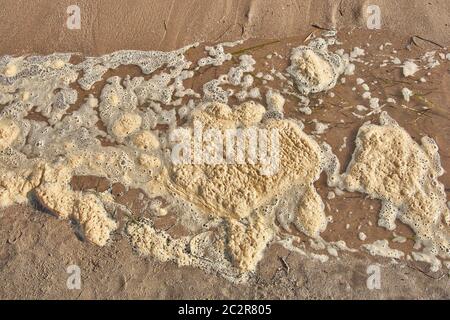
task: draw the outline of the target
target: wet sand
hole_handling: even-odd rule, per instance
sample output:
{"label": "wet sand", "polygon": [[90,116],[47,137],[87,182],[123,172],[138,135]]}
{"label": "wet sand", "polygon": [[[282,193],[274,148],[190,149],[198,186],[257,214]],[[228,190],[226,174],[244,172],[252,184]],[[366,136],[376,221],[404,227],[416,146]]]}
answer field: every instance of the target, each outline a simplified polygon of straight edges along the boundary
{"label": "wet sand", "polygon": [[445,0],[414,1],[406,0],[343,0],[267,0],[221,1],[195,0],[177,1],[155,0],[115,1],[101,0],[97,1],[81,0],[76,2],[81,9],[81,30],[69,30],[66,26],[67,15],[66,8],[74,3],[69,0],[56,1],[46,0],[30,1],[20,0],[6,0],[2,2],[0,33],[4,35],[0,40],[0,54],[10,54],[68,52],[79,52],[90,55],[98,55],[122,49],[161,50],[172,50],[197,41],[218,42],[240,39],[258,39],[283,38],[308,35],[313,24],[325,28],[366,28],[367,5],[378,5],[381,10],[381,31],[394,31],[399,40],[406,41],[414,34],[445,45],[450,31],[450,3]]}
{"label": "wet sand", "polygon": [[[253,283],[238,286],[218,277],[193,268],[179,268],[171,263],[166,264],[137,256],[120,233],[114,235],[115,245],[99,248],[76,237],[70,225],[51,216],[25,206],[17,206],[0,211],[0,225],[2,229],[0,240],[0,298],[7,298],[449,298],[448,278],[443,272],[429,273],[425,264],[415,262],[393,265],[386,259],[375,259],[362,252],[344,255],[325,264],[308,260],[273,244],[268,250]],[[334,23],[341,29],[339,36],[346,50],[371,42],[367,54],[379,65],[385,57],[378,50],[378,46],[388,41],[397,49],[399,58],[417,57],[436,46],[424,41],[420,43],[424,48],[413,46],[412,51],[405,49],[411,35],[419,35],[444,45],[450,27],[443,22],[450,20],[442,14],[450,14],[450,3],[443,1],[430,1],[431,5],[408,6],[406,1],[399,1],[395,8],[388,8],[389,1],[379,1],[382,11],[387,10],[386,24],[401,11],[406,13],[388,28],[377,31],[365,30],[362,12],[366,1],[320,1],[313,7],[309,1],[269,4],[264,1],[223,2],[223,7],[210,5],[207,1],[193,5],[187,1],[173,4],[161,1],[146,6],[138,1],[121,10],[119,2],[115,5],[80,3],[81,10],[87,14],[81,30],[66,30],[65,25],[65,5],[43,0],[40,9],[59,12],[43,20],[43,11],[37,9],[21,29],[17,24],[25,14],[13,8],[25,3],[19,1],[6,6],[7,19],[14,15],[19,18],[9,27],[17,42],[1,38],[1,54],[46,53],[71,51],[94,55],[121,49],[150,49],[169,50],[196,41],[213,42],[249,38],[243,45],[232,50],[267,44],[249,51],[258,62],[257,68],[269,71],[273,65],[262,65],[265,56],[275,51],[287,58],[291,47],[301,44],[310,33],[322,31],[316,26],[327,28]],[[408,88],[422,92],[433,105],[432,112],[423,115],[413,110],[388,105],[385,110],[405,128],[417,142],[424,133],[434,138],[440,147],[441,160],[446,173],[450,169],[449,136],[450,75],[447,68],[441,68],[439,72],[434,72],[424,85],[409,79]],[[318,139],[330,143],[345,169],[354,149],[353,141],[358,128],[367,120],[379,121],[377,116],[357,120],[348,107],[363,103],[362,98],[352,93],[350,84],[336,86],[333,99],[326,93],[315,95],[312,100],[323,99],[324,103],[308,116],[295,110],[296,100],[289,97],[285,108],[287,116],[302,119],[306,125],[305,131],[311,133],[313,119],[328,123],[332,127]],[[328,212],[334,219],[322,236],[329,241],[336,240],[336,234],[351,247],[357,248],[361,243],[357,236],[360,230],[368,235],[367,242],[391,237],[391,233],[376,226],[379,202],[355,193],[348,193],[331,200],[326,200],[328,189],[324,175],[316,184],[320,194],[333,210]],[[391,66],[387,68],[357,69],[356,75],[363,73],[366,83],[377,79],[379,86],[375,90],[384,96],[401,100],[401,69]],[[376,262],[382,262],[382,290],[369,291],[366,285],[366,266]],[[67,291],[65,267],[70,264],[78,264],[82,268],[83,290]],[[115,194],[120,202],[129,204],[137,215],[142,214],[136,190],[126,191],[115,185]],[[187,85],[200,92],[201,84],[227,68],[226,64],[219,68],[211,68]],[[73,182],[74,188],[106,188],[109,182],[86,177]],[[413,246],[412,231],[400,224],[396,233],[410,239],[405,243],[391,246],[409,252]],[[270,62],[276,64],[277,69],[287,67],[287,60],[273,58]],[[172,226],[174,219],[169,215],[159,222],[161,227]],[[450,184],[450,177],[446,174],[439,179],[447,188]],[[136,72],[132,67],[113,73],[121,75]],[[174,226],[173,235],[183,235],[183,226]],[[348,138],[347,146],[338,152],[344,136]],[[417,100],[411,106],[419,108],[424,102]],[[98,83],[92,91],[98,93],[102,86]],[[353,83],[355,76],[345,78]],[[116,21],[123,21],[115,30]],[[427,18],[418,20],[419,13]],[[366,226],[370,220],[374,227]],[[190,55],[200,54],[194,50]],[[188,19],[191,15],[199,19]]]}

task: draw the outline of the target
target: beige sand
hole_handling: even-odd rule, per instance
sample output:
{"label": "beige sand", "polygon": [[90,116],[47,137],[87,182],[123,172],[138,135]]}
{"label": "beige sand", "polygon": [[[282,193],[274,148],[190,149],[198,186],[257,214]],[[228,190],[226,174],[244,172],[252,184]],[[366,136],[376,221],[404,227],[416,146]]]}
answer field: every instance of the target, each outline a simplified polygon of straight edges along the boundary
{"label": "beige sand", "polygon": [[[403,286],[391,285],[382,292],[369,292],[365,286],[365,257],[352,263],[362,271],[351,274],[346,263],[337,262],[327,265],[311,266],[312,261],[302,261],[306,268],[296,271],[300,258],[289,254],[289,259],[280,260],[276,257],[286,254],[281,248],[274,246],[266,258],[270,260],[261,269],[261,281],[255,294],[232,285],[223,285],[220,291],[213,289],[219,283],[223,284],[223,280],[216,278],[210,279],[203,288],[193,285],[194,290],[190,294],[186,287],[175,284],[190,278],[193,283],[206,276],[195,270],[195,276],[191,276],[191,269],[179,272],[174,266],[164,281],[143,270],[147,268],[165,268],[158,263],[139,260],[126,248],[110,248],[103,253],[89,244],[81,244],[70,238],[71,232],[60,230],[69,227],[63,222],[42,216],[18,206],[16,210],[25,210],[26,215],[12,214],[7,210],[2,213],[4,233],[1,270],[2,283],[6,283],[2,291],[2,297],[18,297],[23,296],[44,297],[74,297],[75,293],[64,289],[65,265],[74,261],[91,270],[86,276],[85,291],[80,292],[80,297],[263,297],[400,297],[426,297],[423,290],[429,279],[416,271],[410,276],[411,269],[386,266],[392,272],[385,272],[390,281],[404,277],[412,282]],[[99,5],[91,11],[81,5],[82,10],[89,11],[87,24],[90,29],[84,28],[80,31],[70,31],[62,27],[57,41],[51,43],[45,39],[54,38],[55,25],[65,25],[65,11],[63,6],[60,14],[42,25],[44,31],[30,37],[34,33],[22,26],[31,25],[35,31],[44,15],[35,18],[28,16],[22,18],[23,25],[12,32],[19,41],[2,43],[2,53],[27,53],[31,52],[50,53],[56,51],[79,51],[89,54],[96,54],[124,48],[149,49],[172,49],[196,40],[215,42],[243,37],[254,38],[286,38],[294,36],[303,38],[311,31],[310,22],[326,27],[335,21],[339,27],[347,26],[344,21],[352,21],[356,27],[363,25],[362,15],[350,9],[360,7],[343,1],[340,8],[337,1],[330,9],[319,10],[316,6],[330,8],[325,2],[314,6],[292,3],[270,5],[261,1],[229,3],[224,13],[219,6],[207,11],[208,4],[183,7],[162,2],[160,8],[149,8],[144,5],[137,5],[141,20],[128,13],[127,27],[116,31],[111,26],[120,11],[117,7]],[[438,15],[448,12],[447,3],[427,6],[428,20],[421,20],[423,13],[406,2],[396,8],[387,8],[386,24],[391,14],[396,23],[392,25],[392,30],[407,30],[411,34],[396,34],[385,29],[374,33],[373,43],[381,44],[385,35],[398,48],[403,48],[409,36],[415,34],[445,43],[445,18]],[[449,103],[448,86],[448,73],[434,75],[427,85],[443,88],[433,92],[430,98],[437,106],[438,115],[416,121],[416,113],[406,114],[404,110],[392,110],[394,116],[413,136],[425,132],[436,139],[441,148],[444,168],[448,168],[448,132],[435,130],[440,123],[444,129],[448,123],[448,111],[445,107]],[[349,194],[347,198],[334,200],[333,207],[338,207],[343,212],[355,212],[344,221],[367,219],[376,220],[376,209],[370,217],[360,215],[355,208],[377,204],[352,198],[361,196]],[[338,146],[344,135],[353,136],[361,123],[355,123],[339,128],[339,123],[334,123],[341,131],[339,135],[332,133],[323,137],[332,145]],[[342,112],[334,109],[331,102],[326,109],[312,116],[324,121],[336,122],[336,115]],[[106,280],[101,276],[94,276],[97,267],[105,274],[113,272],[109,283],[98,289],[95,284]],[[448,297],[448,289],[445,282],[436,282],[436,297]],[[201,7],[199,13],[207,17],[197,20],[187,19],[189,11]],[[315,269],[335,273],[336,281],[329,283]],[[367,31],[357,31],[353,45],[359,45],[365,41]],[[276,44],[257,53],[261,56],[277,49],[282,53],[283,46]],[[353,146],[349,146],[339,157],[344,164],[348,160]],[[29,216],[47,225],[42,230],[29,222]],[[225,20],[220,33],[214,24],[223,16]],[[370,240],[382,236],[384,231],[380,229],[374,234],[368,234]],[[343,97],[349,97],[344,86],[335,91]],[[161,12],[167,12],[167,21],[157,28],[160,23]],[[47,257],[49,247],[58,247],[53,257]],[[326,231],[330,234],[342,228],[339,223]],[[39,271],[25,269],[31,260]],[[95,257],[96,253],[106,256],[111,254],[115,258],[103,259]],[[7,12],[6,20],[18,15],[17,11]],[[144,279],[145,285],[131,284],[137,278]],[[315,13],[304,18],[300,15],[302,11]],[[320,193],[328,191],[322,181]],[[443,176],[442,182],[448,186],[448,176]],[[328,12],[326,16],[315,17],[316,13]],[[130,38],[130,30],[140,30]],[[294,113],[293,108],[287,106],[285,111]],[[121,271],[115,271],[119,260]],[[151,289],[165,286],[163,291]],[[145,28],[152,26],[152,31],[145,32]],[[53,268],[61,270],[58,274],[54,274]],[[49,7],[61,6],[48,2]],[[300,11],[290,10],[288,4]],[[344,290],[340,290],[340,282],[344,286]],[[416,26],[415,21],[424,21]],[[149,9],[148,17],[143,13]],[[398,78],[394,70],[393,77]],[[47,283],[43,287],[38,283]],[[53,236],[48,236],[49,229]]]}

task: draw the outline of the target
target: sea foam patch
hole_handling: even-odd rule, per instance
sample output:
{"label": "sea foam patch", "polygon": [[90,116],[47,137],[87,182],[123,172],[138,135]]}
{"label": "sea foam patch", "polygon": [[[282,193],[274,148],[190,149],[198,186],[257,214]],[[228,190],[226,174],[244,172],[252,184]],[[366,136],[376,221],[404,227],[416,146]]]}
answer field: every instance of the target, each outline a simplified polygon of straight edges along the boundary
{"label": "sea foam patch", "polygon": [[[412,228],[425,249],[413,253],[414,259],[432,264],[435,270],[441,266],[440,259],[449,259],[449,214],[443,185],[437,180],[443,173],[436,143],[426,136],[419,145],[387,113],[381,113],[379,125],[366,123],[359,130],[352,160],[344,174],[339,172],[339,162],[330,145],[318,140],[333,127],[316,121],[315,135],[308,134],[302,122],[289,116],[286,111],[291,96],[297,97],[310,115],[309,100],[316,93],[333,89],[347,66],[364,55],[364,51],[355,49],[351,54],[330,52],[328,48],[331,39],[316,38],[307,45],[292,49],[289,68],[268,73],[257,72],[257,60],[246,51],[234,59],[229,50],[243,41],[205,47],[207,56],[195,61],[188,60],[185,53],[199,44],[191,45],[171,52],[123,50],[98,57],[87,57],[74,64],[72,54],[54,54],[46,56],[0,57],[0,203],[2,207],[35,201],[58,217],[75,221],[80,225],[86,239],[100,246],[113,245],[112,235],[121,231],[140,254],[216,272],[233,281],[246,281],[255,271],[271,243],[279,243],[288,249],[324,262],[344,251],[353,252],[342,240],[327,242],[320,237],[334,219],[326,213],[333,209],[327,201],[340,197],[343,190],[361,192],[382,201],[378,224],[393,231],[397,218]],[[141,191],[155,205],[138,212],[120,202],[114,189],[117,185]],[[234,61],[227,71],[202,84],[199,93],[185,84],[206,68],[218,67]],[[361,247],[371,254],[403,259],[404,253],[390,248],[385,239]],[[102,178],[108,182],[108,188],[80,190],[73,187],[73,178],[82,176]],[[324,201],[315,186],[324,171],[335,192]],[[105,76],[120,66],[139,66],[142,76]],[[173,219],[180,232],[160,227],[157,220],[162,218]],[[270,87],[275,75],[285,89]],[[310,247],[305,248],[298,234],[311,239]]]}

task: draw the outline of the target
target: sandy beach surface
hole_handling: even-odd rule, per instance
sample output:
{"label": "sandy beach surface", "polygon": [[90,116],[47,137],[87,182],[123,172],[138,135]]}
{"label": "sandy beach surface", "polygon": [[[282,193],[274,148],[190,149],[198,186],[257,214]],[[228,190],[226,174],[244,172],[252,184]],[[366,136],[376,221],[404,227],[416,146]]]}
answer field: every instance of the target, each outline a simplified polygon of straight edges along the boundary
{"label": "sandy beach surface", "polygon": [[[187,55],[200,56],[205,44],[244,39],[245,43],[232,50],[251,48],[249,52],[257,61],[257,68],[267,68],[261,61],[274,52],[287,57],[293,46],[302,44],[309,35],[335,27],[345,50],[371,43],[364,49],[376,67],[385,59],[379,48],[388,42],[401,60],[411,57],[418,58],[428,51],[450,46],[450,2],[446,0],[413,1],[363,0],[309,0],[187,1],[95,1],[81,0],[76,2],[81,10],[81,30],[68,30],[66,9],[73,1],[17,1],[4,0],[0,12],[0,55],[49,54],[56,52],[75,52],[89,57],[124,49],[171,51],[194,42],[201,42],[200,46]],[[263,260],[259,262],[256,276],[247,284],[235,284],[219,276],[191,267],[179,267],[173,262],[160,262],[150,257],[142,257],[134,252],[127,237],[118,232],[113,235],[114,245],[99,247],[74,234],[73,228],[68,222],[25,205],[18,205],[0,210],[0,299],[182,299],[450,299],[449,269],[431,272],[427,264],[414,261],[395,263],[391,259],[373,257],[361,251],[355,253],[345,252],[325,263],[304,257],[275,244],[267,248]],[[423,115],[414,110],[387,106],[388,113],[416,140],[426,134],[437,141],[445,174],[438,179],[446,186],[447,200],[450,184],[450,134],[449,130],[450,104],[450,61],[429,76],[426,83],[412,80],[405,85],[400,67],[366,68],[363,75],[366,82],[377,82],[376,90],[384,96],[402,100],[401,89],[406,85],[414,91],[420,91],[433,106],[432,111]],[[323,93],[314,98],[324,100],[324,106],[307,115],[298,112],[293,101],[287,101],[285,108],[286,116],[303,120],[306,133],[314,130],[314,119],[331,125],[332,130],[328,130],[319,138],[332,146],[344,169],[350,161],[358,128],[367,120],[378,121],[376,114],[364,119],[353,118],[350,110],[342,107],[342,100],[349,106],[363,104],[363,98],[352,94],[352,85],[342,84],[333,89],[334,96]],[[391,233],[377,225],[377,213],[380,207],[379,201],[368,199],[363,194],[346,192],[342,196],[326,201],[340,212],[328,211],[334,221],[321,236],[328,241],[343,239],[351,249],[362,244],[357,234],[364,231],[368,242],[391,237]],[[130,206],[135,214],[139,215],[138,190],[123,190],[119,185],[112,188],[119,202]],[[66,267],[73,264],[80,266],[82,273],[82,290],[68,290]],[[85,177],[72,180],[74,190],[105,188],[108,183],[93,177]],[[408,253],[413,250],[412,230],[399,222],[396,233],[408,239],[405,243],[395,243],[391,246]],[[367,6],[374,4],[381,9],[381,29],[367,30]],[[188,85],[200,93],[202,84],[227,69],[222,66],[206,71]],[[381,289],[369,290],[367,267],[375,264],[381,267]],[[315,185],[323,200],[333,189],[326,186],[326,178],[323,174]],[[137,71],[131,67],[124,67],[117,71],[118,75],[132,74]],[[162,226],[174,224],[169,215],[156,222]],[[281,59],[274,61],[278,69],[286,68],[289,61]],[[176,225],[172,233],[184,234],[183,226]],[[423,101],[416,100],[414,106],[423,106]],[[344,137],[349,139],[341,149]],[[101,86],[95,88],[99,94]]]}

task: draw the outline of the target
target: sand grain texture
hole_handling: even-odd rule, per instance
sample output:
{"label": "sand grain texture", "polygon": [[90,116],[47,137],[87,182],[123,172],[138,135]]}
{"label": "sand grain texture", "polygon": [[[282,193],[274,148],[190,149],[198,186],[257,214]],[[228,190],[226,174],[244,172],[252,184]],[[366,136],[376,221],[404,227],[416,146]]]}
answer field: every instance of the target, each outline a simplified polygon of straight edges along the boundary
{"label": "sand grain texture", "polygon": [[[361,252],[355,254],[345,253],[325,264],[297,255],[275,244],[268,249],[259,265],[257,277],[247,284],[238,285],[191,267],[178,267],[172,262],[161,263],[151,258],[141,258],[131,248],[127,238],[117,233],[113,233],[114,246],[99,247],[73,235],[77,226],[21,204],[0,211],[0,299],[31,298],[69,299],[96,298],[118,299],[131,298],[248,298],[253,299],[276,298],[438,298],[450,299],[449,277],[442,271],[432,273],[421,262],[409,262],[404,265],[392,264],[386,259],[375,260],[382,262],[382,290],[367,290],[367,266],[374,263],[374,259]],[[356,29],[355,36],[347,36],[348,46],[364,45],[368,41],[367,34],[374,35],[370,41],[379,44],[390,40],[403,56],[420,55],[419,47],[410,52],[404,49],[413,34],[444,45],[450,45],[450,2],[445,0],[415,1],[398,0],[346,1],[319,0],[315,1],[202,1],[79,1],[82,17],[82,30],[68,30],[65,25],[67,8],[72,2],[43,0],[32,2],[7,0],[2,3],[0,32],[5,35],[0,40],[0,54],[49,54],[55,52],[80,52],[87,55],[99,55],[122,49],[172,50],[197,41],[213,42],[244,39],[259,43],[272,39],[283,39],[286,44],[292,37],[296,43],[318,29],[311,24],[325,28],[333,26],[347,30]],[[430,77],[427,97],[436,107],[430,117],[417,117],[417,113],[388,106],[389,113],[417,142],[424,133],[434,138],[439,146],[443,168],[447,173],[450,168],[448,120],[450,100],[450,75],[445,69]],[[340,211],[322,236],[327,240],[346,229],[346,223],[355,234],[362,231],[367,235],[367,244],[391,235],[385,230],[376,226],[379,201],[364,199],[362,194],[346,192],[343,197],[325,200],[332,189],[326,187],[323,174],[316,185],[322,200]],[[365,120],[359,121],[336,109],[331,102],[324,110],[315,111],[306,121],[306,130],[310,130],[313,118],[332,124],[334,131],[329,130],[321,137],[331,145],[345,168],[355,147],[353,142],[359,128]],[[382,11],[382,29],[378,31],[364,30],[367,4],[378,4]],[[66,286],[66,267],[72,264],[80,265],[82,272],[82,290],[68,290]],[[139,213],[139,202],[135,203],[136,192],[123,190],[116,184],[112,193]],[[389,73],[382,70],[369,70],[365,80],[386,79],[401,80],[402,71],[399,67]],[[90,188],[107,189],[108,182],[89,177],[78,181],[78,197],[84,196],[82,190]],[[396,243],[393,249],[412,250],[412,231],[400,223],[396,231],[407,237],[406,243]],[[11,124],[0,122],[0,148],[10,143],[10,131],[14,136],[17,132]],[[136,145],[151,149],[157,142],[144,131],[135,133]],[[333,92],[353,105],[365,103],[352,97],[348,86],[341,86]],[[399,87],[384,87],[380,84],[375,90],[401,101]],[[124,121],[111,129],[120,141],[123,131],[128,135],[133,129]],[[260,57],[277,50],[286,56],[288,52],[279,43],[254,53]],[[362,243],[356,235],[345,239],[349,247],[358,247]],[[303,117],[287,104],[284,111],[288,116]],[[185,230],[178,225],[169,231],[179,237]],[[337,152],[345,135],[350,141],[342,152]],[[446,173],[439,179],[448,189],[450,178]],[[344,118],[349,124],[339,125],[337,118]],[[170,227],[170,216],[160,224]],[[420,42],[425,48],[437,48],[426,42]],[[113,226],[121,232],[125,226]],[[367,222],[373,223],[374,228],[368,228]],[[251,233],[245,241],[253,241]],[[418,106],[423,103],[412,98]],[[40,180],[38,174],[31,182]],[[410,82],[411,90],[417,84]],[[245,252],[251,257],[255,252]]]}

